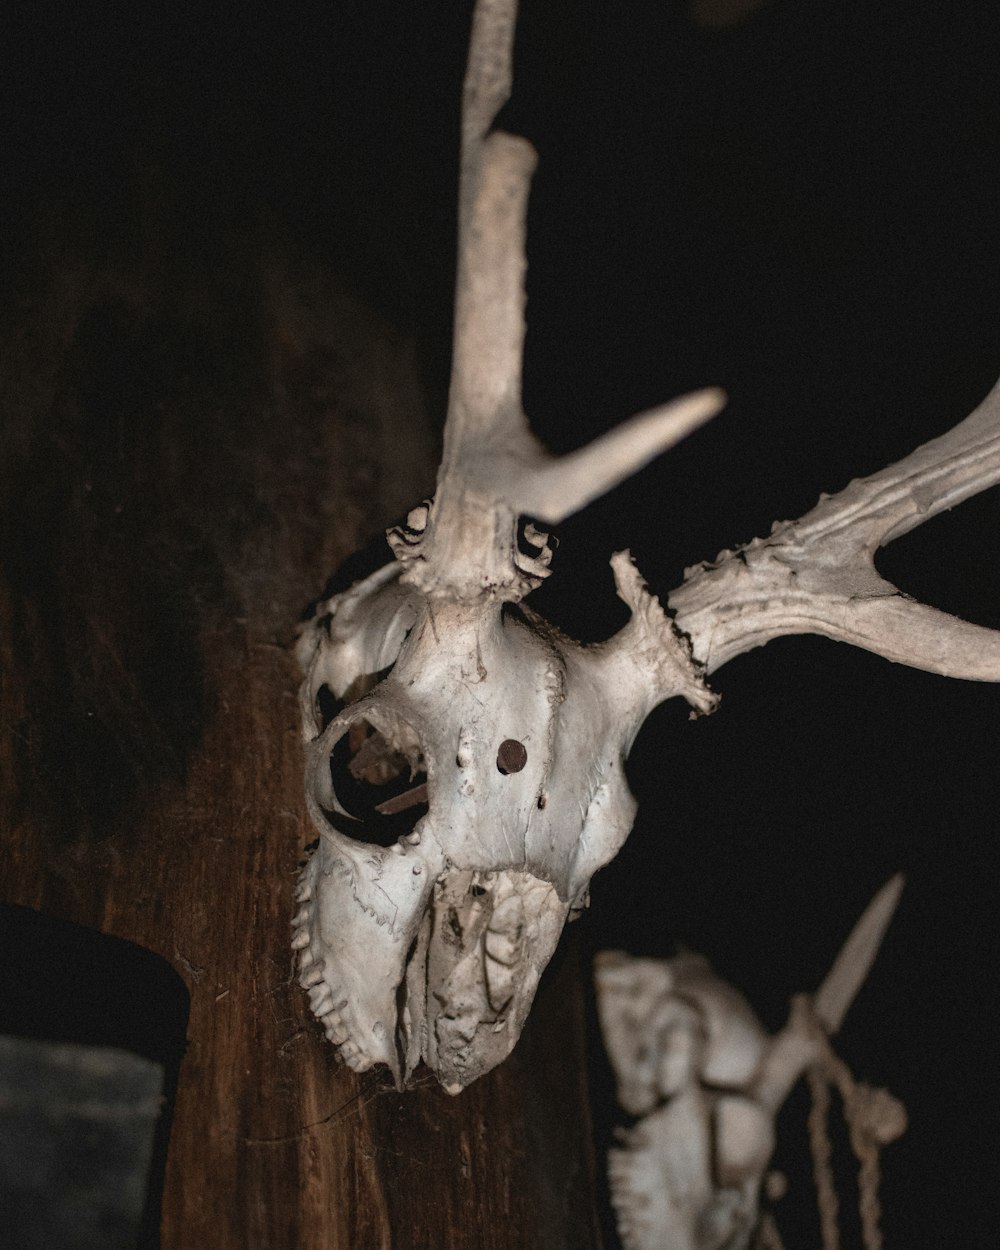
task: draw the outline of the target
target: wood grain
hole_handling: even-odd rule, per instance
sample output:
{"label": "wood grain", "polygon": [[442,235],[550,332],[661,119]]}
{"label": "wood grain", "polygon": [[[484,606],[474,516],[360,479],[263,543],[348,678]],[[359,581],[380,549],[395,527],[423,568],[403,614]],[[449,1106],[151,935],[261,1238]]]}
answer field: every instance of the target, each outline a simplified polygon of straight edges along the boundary
{"label": "wood grain", "polygon": [[358,1250],[596,1246],[583,1050],[583,1011],[575,945],[561,952],[547,976],[534,1017],[512,1060],[455,1099],[432,1083],[400,1096],[378,1072],[357,1077],[336,1063],[295,982],[288,940],[296,867],[313,835],[304,815],[295,669],[288,652],[298,615],[345,557],[429,488],[434,456],[409,346],[305,263],[262,235],[214,236],[211,261],[192,261],[183,221],[167,216],[140,244],[109,256],[98,235],[50,221],[18,263],[17,292],[2,329],[6,371],[0,653],[3,685],[1,898],[135,942],[170,961],[190,992],[190,1014],[165,1176],[162,1245],[169,1250],[204,1244],[223,1250]]}

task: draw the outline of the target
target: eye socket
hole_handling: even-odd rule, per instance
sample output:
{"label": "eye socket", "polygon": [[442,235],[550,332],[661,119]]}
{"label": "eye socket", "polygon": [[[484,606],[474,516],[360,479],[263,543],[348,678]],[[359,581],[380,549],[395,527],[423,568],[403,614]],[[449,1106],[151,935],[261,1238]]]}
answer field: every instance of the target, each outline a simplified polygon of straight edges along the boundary
{"label": "eye socket", "polygon": [[497,757],[497,767],[500,774],[507,775],[521,771],[527,763],[527,750],[519,740],[507,739],[501,743]]}
{"label": "eye socket", "polygon": [[387,847],[409,833],[428,810],[427,779],[423,761],[413,743],[393,742],[365,720],[356,720],[334,746],[330,756],[331,779],[338,803],[347,814],[360,823],[348,830],[334,820],[336,827],[356,840]]}

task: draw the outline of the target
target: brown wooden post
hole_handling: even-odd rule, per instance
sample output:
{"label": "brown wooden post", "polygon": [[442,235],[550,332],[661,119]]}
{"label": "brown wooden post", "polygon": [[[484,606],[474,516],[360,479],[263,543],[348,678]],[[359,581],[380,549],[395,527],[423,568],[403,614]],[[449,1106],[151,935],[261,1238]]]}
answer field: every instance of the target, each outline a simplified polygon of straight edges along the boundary
{"label": "brown wooden post", "polygon": [[168,1250],[379,1250],[540,1247],[578,1250],[598,1244],[584,1066],[581,982],[572,940],[553,962],[527,1031],[511,1060],[453,1100],[434,1083],[398,1095],[381,1072],[357,1076],[337,1064],[294,979],[288,932],[296,867],[313,834],[304,815],[295,668],[288,652],[298,615],[342,560],[432,484],[434,456],[407,346],[360,308],[314,280],[303,281],[256,243],[224,244],[193,279],[168,236],[154,238],[157,255],[109,266],[96,261],[93,240],[70,247],[56,229],[21,269],[24,296],[3,330],[7,371],[2,485],[4,566],[0,590],[2,837],[0,898],[140,943],[171,962],[191,993],[187,1051],[181,1070],[165,1177],[162,1244]]}

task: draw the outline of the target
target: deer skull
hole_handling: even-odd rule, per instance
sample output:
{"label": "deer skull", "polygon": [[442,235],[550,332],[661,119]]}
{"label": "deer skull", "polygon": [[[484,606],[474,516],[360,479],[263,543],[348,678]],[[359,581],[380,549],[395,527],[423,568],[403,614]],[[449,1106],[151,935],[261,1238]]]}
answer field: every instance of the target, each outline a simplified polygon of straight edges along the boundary
{"label": "deer skull", "polygon": [[[878,892],[859,919],[816,995],[794,997],[787,1025],[770,1037],[742,995],[716,975],[703,956],[686,954],[670,959],[636,958],[620,952],[603,952],[594,963],[598,1013],[622,1108],[639,1122],[619,1134],[620,1145],[610,1151],[608,1165],[611,1194],[624,1250],[746,1250],[757,1223],[761,1185],[775,1146],[775,1120],[799,1076],[831,1056],[827,1039],[836,1032],[870,968],[898,902],[903,882],[897,875]],[[887,1091],[854,1087],[846,1111],[856,1119],[852,1142],[866,1134],[875,1148],[894,1140],[905,1128],[905,1110]]]}
{"label": "deer skull", "polygon": [[630,829],[635,807],[623,775],[623,761],[646,715],[662,700],[681,694],[701,713],[715,706],[703,676],[739,654],[784,633],[819,632],[940,673],[1000,681],[1000,636],[908,601],[876,574],[871,554],[882,543],[1000,478],[997,393],[951,433],[753,544],[690,571],[664,614],[623,551],[612,559],[619,594],[633,610],[627,627],[600,646],[582,646],[563,636],[521,603],[549,572],[552,548],[540,525],[555,525],[710,419],[724,403],[720,391],[708,389],[634,418],[579,452],[555,459],[536,442],[521,407],[525,206],[535,155],[527,141],[491,128],[509,92],[514,0],[482,0],[476,5],[464,97],[454,348],[444,446],[435,495],[388,536],[397,561],[321,606],[299,641],[308,805],[320,842],[301,879],[293,945],[300,951],[300,980],[342,1059],[358,1071],[383,1062],[404,1085],[423,1058],[453,1092],[502,1061],[521,1032],[537,984],[566,920],[584,905],[591,876],[614,856]]}
{"label": "deer skull", "polygon": [[681,643],[624,554],[614,560],[619,590],[633,608],[633,619],[617,637],[598,647],[576,645],[522,606],[487,596],[466,601],[435,597],[406,584],[403,564],[390,565],[341,596],[328,600],[302,638],[303,714],[309,731],[307,801],[323,837],[303,876],[297,943],[303,948],[303,977],[328,1034],[352,1067],[384,1063],[404,1082],[423,1057],[448,1088],[460,1088],[505,1058],[521,1032],[539,979],[568,917],[584,906],[591,875],[616,854],[632,824],[635,805],[624,778],[624,759],[646,713],[664,697],[681,692],[703,711],[713,703]]}

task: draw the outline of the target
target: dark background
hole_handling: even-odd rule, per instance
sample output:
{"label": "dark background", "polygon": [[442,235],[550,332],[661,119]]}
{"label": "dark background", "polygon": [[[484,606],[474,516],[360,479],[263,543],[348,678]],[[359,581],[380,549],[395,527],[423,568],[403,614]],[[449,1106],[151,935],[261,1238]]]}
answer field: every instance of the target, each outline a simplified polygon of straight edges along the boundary
{"label": "dark background", "polygon": [[[525,406],[540,436],[558,451],[577,446],[633,412],[703,383],[725,386],[731,404],[712,425],[562,528],[556,575],[531,602],[577,637],[602,638],[622,620],[606,559],[628,545],[653,589],[665,597],[687,565],[755,535],[955,424],[984,396],[1000,368],[996,218],[999,103],[995,66],[1000,20],[993,5],[815,0],[773,4],[728,29],[700,29],[679,4],[526,3],[519,24],[514,94],[503,121],[535,142],[541,156],[530,207]],[[661,954],[680,944],[705,952],[777,1028],[790,993],[815,987],[864,903],[891,872],[904,869],[908,888],[880,959],[845,1026],[839,1047],[859,1078],[889,1085],[909,1107],[910,1131],[883,1159],[886,1244],[905,1247],[994,1246],[997,1197],[995,822],[1000,691],[917,673],[821,639],[792,639],[740,658],[712,680],[724,699],[716,716],[690,724],[681,705],[660,708],[640,736],[629,767],[641,814],[625,850],[595,881],[584,945]],[[197,269],[224,235],[263,221],[317,257],[339,283],[413,338],[430,409],[442,420],[448,371],[460,91],[469,5],[366,3],[266,5],[251,13],[224,6],[149,4],[115,16],[100,7],[15,6],[3,85],[8,189],[1,204],[5,274],[21,290],[48,221],[79,221],[108,253],[146,235],[167,238]],[[996,491],[915,531],[880,555],[881,571],[917,598],[1000,628]],[[609,1079],[594,1038],[593,1078],[602,1143],[610,1132]],[[801,1115],[784,1130],[791,1156],[805,1153]]]}

